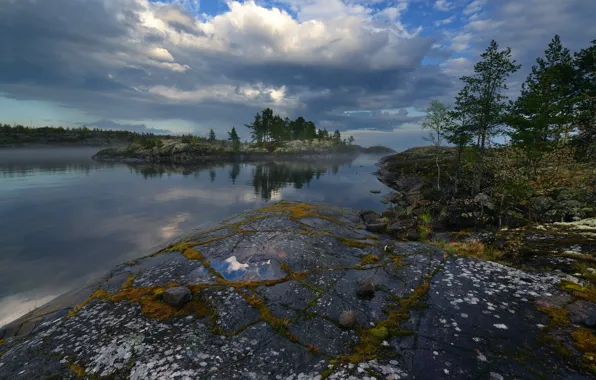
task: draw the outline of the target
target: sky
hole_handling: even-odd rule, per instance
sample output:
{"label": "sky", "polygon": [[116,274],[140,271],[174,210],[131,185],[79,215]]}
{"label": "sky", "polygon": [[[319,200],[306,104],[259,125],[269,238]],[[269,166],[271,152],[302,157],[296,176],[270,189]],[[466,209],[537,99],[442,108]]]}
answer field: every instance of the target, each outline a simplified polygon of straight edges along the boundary
{"label": "sky", "polygon": [[586,48],[596,36],[596,0],[259,0],[249,1],[197,0],[0,0],[0,122],[38,126],[51,125],[74,126],[81,125],[159,133],[191,133],[205,136],[212,127],[219,137],[226,137],[226,131],[236,127],[242,139],[249,139],[247,125],[258,111],[268,106],[284,117],[302,116],[329,130],[339,129],[343,135],[353,135],[361,146],[380,144],[398,149],[425,144],[421,127],[427,107],[433,99],[451,104],[460,87],[459,76],[472,74],[473,66],[492,38],[502,47],[510,47],[522,70],[510,79],[512,97],[536,60],[556,33],[560,35],[564,45],[573,51]]}

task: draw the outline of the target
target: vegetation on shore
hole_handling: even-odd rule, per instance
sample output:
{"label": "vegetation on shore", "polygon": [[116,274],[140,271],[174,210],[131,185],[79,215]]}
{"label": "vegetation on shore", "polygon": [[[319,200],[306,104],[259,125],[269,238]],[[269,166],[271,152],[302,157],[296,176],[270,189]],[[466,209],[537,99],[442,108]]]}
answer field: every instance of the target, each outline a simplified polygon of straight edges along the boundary
{"label": "vegetation on shore", "polygon": [[[417,176],[425,182],[419,188],[424,199],[435,203],[431,207],[438,210],[455,205],[474,215],[475,225],[518,226],[534,222],[572,221],[594,214],[596,199],[596,41],[590,47],[573,54],[563,46],[558,36],[555,36],[523,85],[518,100],[510,101],[507,95],[509,75],[521,68],[512,58],[510,48],[501,50],[494,40],[474,67],[474,75],[462,77],[463,86],[452,107],[434,100],[429,108],[424,127],[430,131],[429,136],[433,146],[384,161],[385,169],[397,176]],[[557,205],[563,205],[567,211],[555,210]],[[502,139],[505,143],[496,143],[495,138]],[[444,142],[449,142],[453,147],[446,147]],[[404,162],[405,155],[409,157],[408,163]],[[472,203],[480,208],[472,209]]]}
{"label": "vegetation on shore", "polygon": [[153,134],[139,134],[134,132],[119,130],[103,130],[95,128],[91,129],[84,126],[79,128],[47,127],[34,128],[17,125],[0,124],[0,147],[7,147],[29,145],[87,145],[91,146],[116,145],[128,144],[135,140],[155,138]]}

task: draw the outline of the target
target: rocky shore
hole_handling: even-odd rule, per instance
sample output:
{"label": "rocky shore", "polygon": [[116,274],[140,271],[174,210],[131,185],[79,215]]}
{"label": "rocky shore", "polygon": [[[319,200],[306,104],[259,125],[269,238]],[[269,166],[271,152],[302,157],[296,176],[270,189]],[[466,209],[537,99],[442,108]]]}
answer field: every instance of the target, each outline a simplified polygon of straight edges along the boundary
{"label": "rocky shore", "polygon": [[407,241],[392,237],[386,222],[392,216],[305,203],[284,202],[234,217],[206,231],[199,232],[146,257],[120,265],[99,281],[65,296],[0,330],[0,379],[35,379],[39,378],[184,379],[507,379],[511,378],[588,379],[594,375],[594,291],[584,278],[550,270],[522,270],[484,259],[469,257],[437,241]]}

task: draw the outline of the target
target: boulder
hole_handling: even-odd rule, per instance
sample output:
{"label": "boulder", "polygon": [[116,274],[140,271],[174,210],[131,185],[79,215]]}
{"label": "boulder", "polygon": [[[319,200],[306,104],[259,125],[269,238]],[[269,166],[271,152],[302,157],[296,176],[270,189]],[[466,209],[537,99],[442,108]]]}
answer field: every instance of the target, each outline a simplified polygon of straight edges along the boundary
{"label": "boulder", "polygon": [[162,298],[163,302],[175,307],[181,307],[192,299],[192,294],[190,290],[186,287],[173,287],[164,291]]}
{"label": "boulder", "polygon": [[374,297],[375,293],[375,285],[372,279],[364,279],[359,282],[359,286],[356,293],[361,298],[370,298]]}
{"label": "boulder", "polygon": [[343,327],[348,328],[354,327],[357,323],[357,314],[353,311],[345,311],[340,314],[339,320],[339,324]]}

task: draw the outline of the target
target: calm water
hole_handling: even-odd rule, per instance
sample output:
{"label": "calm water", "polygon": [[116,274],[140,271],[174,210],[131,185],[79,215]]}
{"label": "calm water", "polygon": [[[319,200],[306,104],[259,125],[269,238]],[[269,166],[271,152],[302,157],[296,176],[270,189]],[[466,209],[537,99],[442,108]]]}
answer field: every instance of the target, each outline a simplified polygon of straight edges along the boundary
{"label": "calm water", "polygon": [[61,294],[104,274],[112,267],[132,258],[144,255],[193,229],[204,227],[238,213],[281,200],[301,200],[327,203],[355,208],[383,209],[378,196],[370,193],[373,188],[388,190],[371,174],[379,157],[361,156],[350,162],[227,164],[191,167],[159,166],[129,166],[125,164],[98,164],[89,158],[96,150],[84,148],[67,149],[0,150],[0,326]]}

